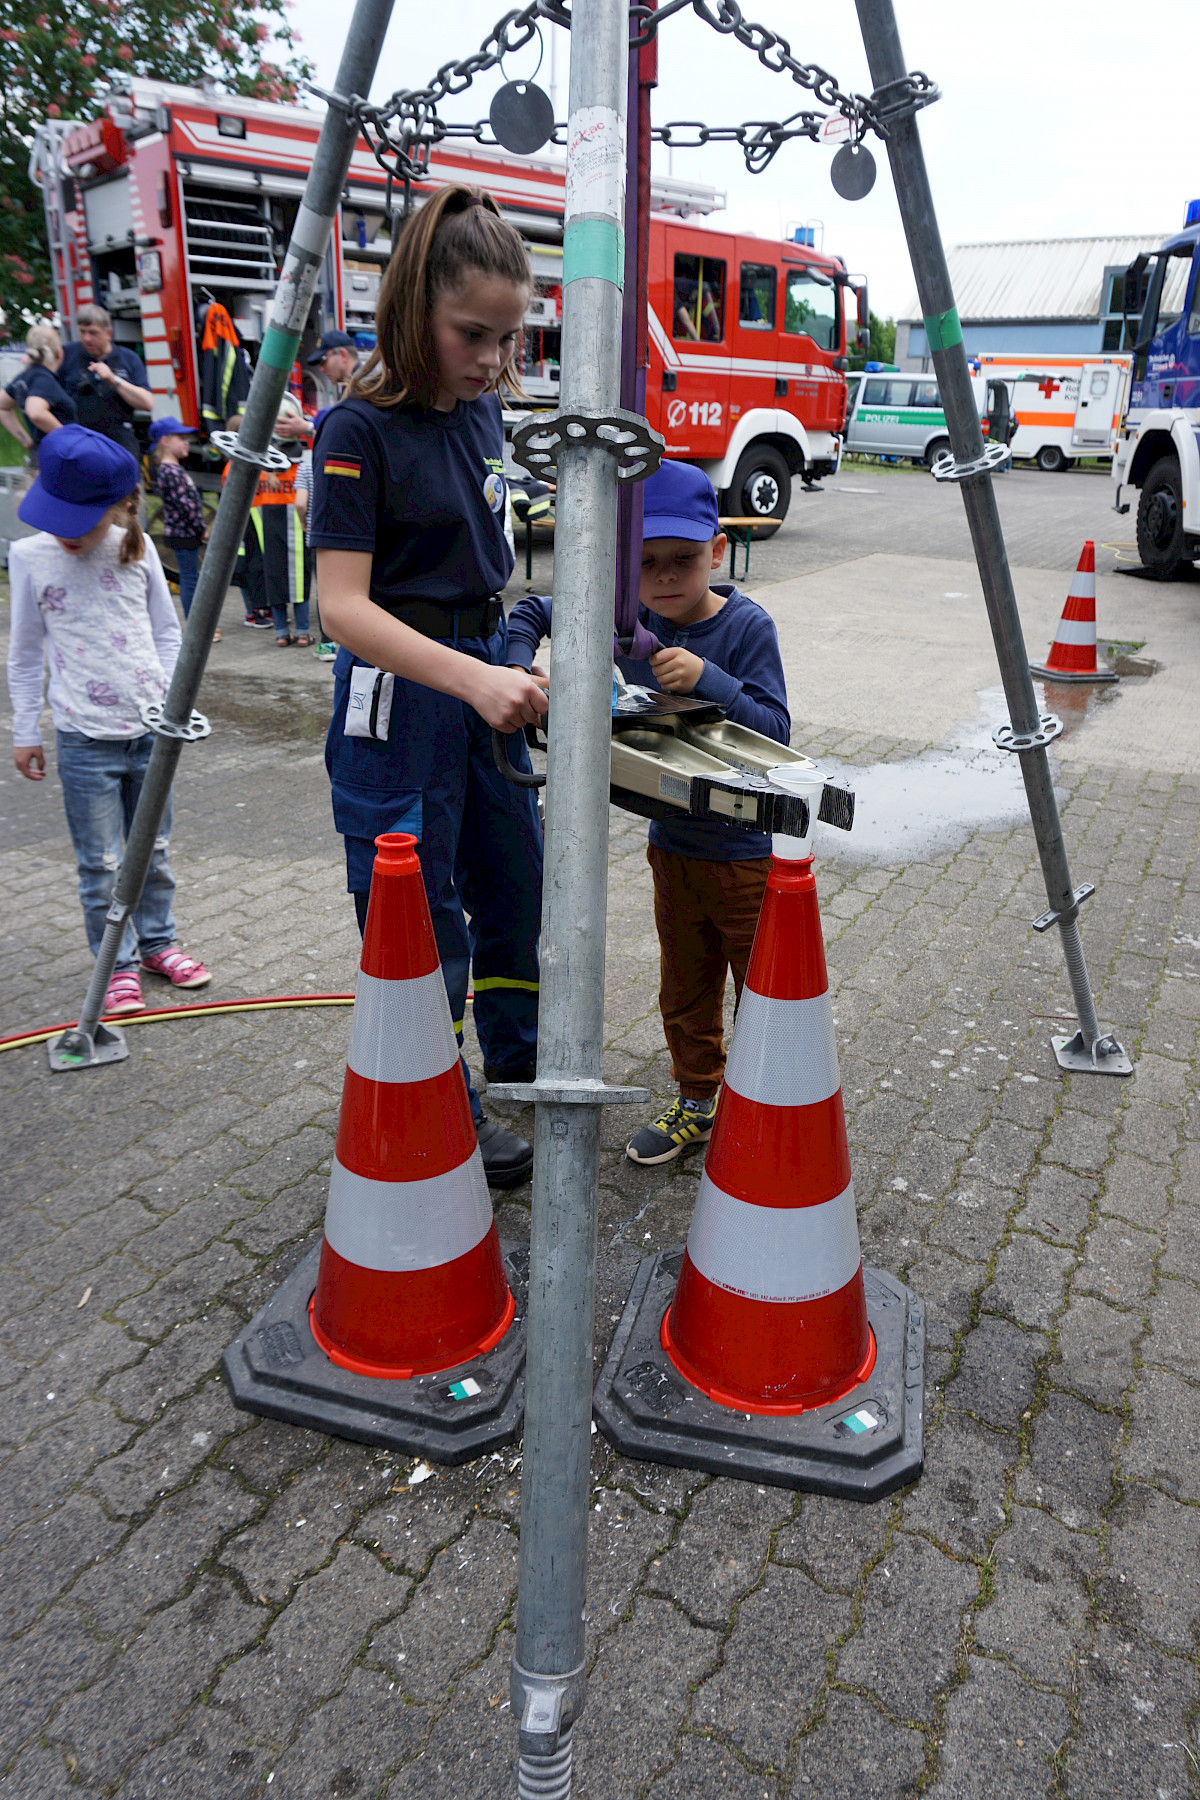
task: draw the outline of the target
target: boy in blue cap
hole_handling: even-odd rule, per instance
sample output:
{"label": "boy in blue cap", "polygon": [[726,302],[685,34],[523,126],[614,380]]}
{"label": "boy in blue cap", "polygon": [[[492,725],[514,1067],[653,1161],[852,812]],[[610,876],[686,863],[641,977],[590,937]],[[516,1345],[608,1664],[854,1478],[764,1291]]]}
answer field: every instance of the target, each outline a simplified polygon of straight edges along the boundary
{"label": "boy in blue cap", "polygon": [[[650,824],[648,854],[654,881],[655,919],[660,945],[660,1008],[679,1095],[661,1115],[638,1132],[626,1148],[632,1160],[647,1164],[664,1163],[709,1139],[725,1062],[723,1002],[727,970],[732,970],[739,1000],[769,869],[770,835],[683,816]],[[723,561],[727,541],[719,527],[716,494],[704,472],[689,463],[666,460],[645,484],[639,619],[661,646],[646,661],[618,655],[617,663],[629,682],[722,705],[728,718],[785,745],[790,741],[790,719],[775,626],[766,611],[732,584],[710,580]],[[551,631],[551,601],[532,595],[518,603],[509,617],[509,662],[529,669],[539,641]]]}

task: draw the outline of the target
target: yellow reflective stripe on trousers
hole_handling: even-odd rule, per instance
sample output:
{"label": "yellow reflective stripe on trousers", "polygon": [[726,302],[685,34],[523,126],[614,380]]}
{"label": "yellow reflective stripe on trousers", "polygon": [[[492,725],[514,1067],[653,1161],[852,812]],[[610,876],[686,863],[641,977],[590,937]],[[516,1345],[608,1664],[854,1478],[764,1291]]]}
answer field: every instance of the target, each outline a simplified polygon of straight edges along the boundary
{"label": "yellow reflective stripe on trousers", "polygon": [[473,1250],[489,1232],[494,1217],[479,1148],[455,1169],[439,1176],[411,1181],[383,1181],[357,1175],[333,1159],[324,1236],[337,1255],[358,1267],[387,1272],[413,1271],[441,1266]]}
{"label": "yellow reflective stripe on trousers", "polygon": [[714,1285],[745,1298],[774,1303],[794,1303],[816,1299],[839,1291],[852,1279],[861,1262],[852,1182],[839,1196],[821,1204],[789,1208],[767,1207],[733,1198],[703,1173],[687,1241],[688,1256],[698,1271]]}
{"label": "yellow reflective stripe on trousers", "polygon": [[505,989],[526,991],[535,993],[539,991],[540,982],[498,976],[473,980],[472,986],[475,994],[492,990]]}

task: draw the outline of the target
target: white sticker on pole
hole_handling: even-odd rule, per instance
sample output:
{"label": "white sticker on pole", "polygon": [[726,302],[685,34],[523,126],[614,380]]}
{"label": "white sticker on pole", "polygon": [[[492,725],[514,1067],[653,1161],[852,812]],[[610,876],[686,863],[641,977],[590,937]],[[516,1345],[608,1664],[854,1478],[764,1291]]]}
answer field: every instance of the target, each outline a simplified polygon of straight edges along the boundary
{"label": "white sticker on pole", "polygon": [[582,214],[600,214],[623,224],[626,174],[626,145],[625,122],[615,110],[607,107],[580,107],[569,119],[565,206],[567,219]]}

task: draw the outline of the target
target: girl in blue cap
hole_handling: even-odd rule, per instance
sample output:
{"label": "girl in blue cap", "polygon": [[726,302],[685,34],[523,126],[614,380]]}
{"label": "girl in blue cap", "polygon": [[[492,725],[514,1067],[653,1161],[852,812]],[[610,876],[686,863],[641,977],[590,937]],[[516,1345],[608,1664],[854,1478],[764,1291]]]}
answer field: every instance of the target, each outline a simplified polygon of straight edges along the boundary
{"label": "girl in blue cap", "polygon": [[[140,702],[162,702],[182,639],[159,559],[138,523],[138,467],[126,448],[73,423],[46,436],[40,449],[38,477],[21,503],[18,517],[38,531],[10,544],[11,628],[8,668],[16,767],[27,780],[44,780],[45,760],[38,723],[43,701],[43,666],[49,664],[48,699],[57,734],[57,764],[77,866],[89,946],[95,954],[100,944],[122,850],[154,743],[139,713]],[[198,988],[212,979],[205,966],[176,945],[172,905],[175,886],[167,858],[170,800],[142,895],[122,943],[104,1007],[107,1014],[136,1012],[144,1007],[137,964],[182,988]]]}
{"label": "girl in blue cap", "polygon": [[[506,629],[500,596],[514,565],[504,526],[508,503],[499,386],[512,376],[532,284],[528,253],[489,195],[452,185],[431,198],[407,223],[382,281],[377,311],[378,341],[343,401],[328,412],[316,436],[310,541],[316,551],[323,623],[342,647],[335,666],[335,706],[327,747],[335,822],[345,839],[349,888],[365,921],[377,833],[415,833],[453,1020],[461,1031],[470,974],[475,995],[473,1016],[489,1079],[524,1080],[533,1075],[536,1049],[542,838],[531,795],[503,780],[493,761],[491,729],[510,733],[513,760],[528,768],[520,727],[545,713],[546,697],[532,676],[506,667]],[[533,1161],[530,1145],[485,1116],[467,1077],[488,1182],[507,1187],[526,1179]]]}

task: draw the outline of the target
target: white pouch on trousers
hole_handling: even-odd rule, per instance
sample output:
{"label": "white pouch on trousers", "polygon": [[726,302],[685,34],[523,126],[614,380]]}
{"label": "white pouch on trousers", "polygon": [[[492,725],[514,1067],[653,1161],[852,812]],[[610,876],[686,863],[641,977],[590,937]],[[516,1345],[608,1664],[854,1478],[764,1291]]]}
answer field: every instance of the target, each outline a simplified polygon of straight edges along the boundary
{"label": "white pouch on trousers", "polygon": [[351,669],[350,690],[344,728],[345,735],[387,741],[395,679],[393,674],[371,666],[356,665]]}

